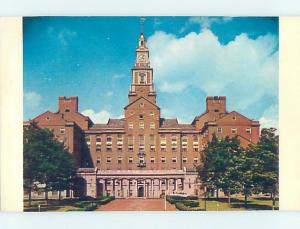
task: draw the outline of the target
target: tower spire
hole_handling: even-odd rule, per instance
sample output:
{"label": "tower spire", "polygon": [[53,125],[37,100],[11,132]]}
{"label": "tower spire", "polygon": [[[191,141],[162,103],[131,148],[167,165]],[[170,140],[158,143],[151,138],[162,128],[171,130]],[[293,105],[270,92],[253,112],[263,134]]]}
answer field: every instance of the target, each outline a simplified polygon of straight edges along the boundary
{"label": "tower spire", "polygon": [[141,34],[145,33],[144,32],[144,23],[146,19],[144,17],[140,17],[140,26]]}

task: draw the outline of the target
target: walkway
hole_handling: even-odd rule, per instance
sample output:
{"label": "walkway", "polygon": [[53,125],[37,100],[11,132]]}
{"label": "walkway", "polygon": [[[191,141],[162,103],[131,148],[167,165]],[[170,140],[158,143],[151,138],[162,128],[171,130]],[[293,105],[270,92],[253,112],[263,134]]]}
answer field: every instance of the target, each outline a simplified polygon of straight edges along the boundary
{"label": "walkway", "polygon": [[[165,207],[164,199],[146,199],[139,198],[135,199],[117,199],[108,203],[108,204],[100,206],[97,210],[98,211],[164,211],[164,205]],[[167,202],[167,211],[176,211],[176,207]]]}

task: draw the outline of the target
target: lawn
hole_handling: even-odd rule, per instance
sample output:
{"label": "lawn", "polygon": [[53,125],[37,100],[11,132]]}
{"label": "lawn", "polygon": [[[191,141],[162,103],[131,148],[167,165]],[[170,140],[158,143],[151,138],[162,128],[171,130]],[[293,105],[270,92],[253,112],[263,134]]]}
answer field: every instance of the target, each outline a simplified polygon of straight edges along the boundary
{"label": "lawn", "polygon": [[[231,200],[231,204],[229,204],[227,198],[220,198],[219,200],[213,199],[208,199],[206,202],[206,210],[209,211],[234,211],[255,210],[272,210],[272,202],[269,198],[259,197],[254,197],[248,198],[248,201],[247,208],[245,208],[243,196],[239,198],[232,198]],[[200,207],[205,210],[205,202],[202,198],[200,201]],[[276,201],[275,206],[275,210],[279,210],[279,201]]]}
{"label": "lawn", "polygon": [[[113,200],[115,198],[110,196],[111,197],[104,197],[96,199],[83,200],[73,199],[53,200],[32,200],[31,202],[31,206],[29,206],[29,202],[28,200],[24,200],[24,211],[27,212],[35,212],[39,211],[44,212],[50,211],[55,212],[79,211],[91,211],[95,210],[98,206],[105,204]],[[39,207],[40,204],[40,209]]]}

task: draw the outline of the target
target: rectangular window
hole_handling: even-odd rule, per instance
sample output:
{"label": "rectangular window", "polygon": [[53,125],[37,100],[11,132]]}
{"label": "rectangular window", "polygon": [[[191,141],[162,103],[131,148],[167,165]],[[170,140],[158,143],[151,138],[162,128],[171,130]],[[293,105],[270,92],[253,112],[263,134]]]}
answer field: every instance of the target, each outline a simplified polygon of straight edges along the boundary
{"label": "rectangular window", "polygon": [[160,142],[161,148],[164,148],[165,150],[166,146],[166,137],[163,133],[161,136],[160,134]]}
{"label": "rectangular window", "polygon": [[183,163],[187,163],[187,158],[185,157],[183,157],[182,161]]}
{"label": "rectangular window", "polygon": [[100,158],[97,158],[96,163],[99,164],[100,164],[101,161]]}
{"label": "rectangular window", "polygon": [[133,158],[131,157],[128,158],[128,162],[129,164],[133,163]]}
{"label": "rectangular window", "polygon": [[175,157],[172,158],[172,163],[176,163],[177,162],[177,158]]}
{"label": "rectangular window", "polygon": [[181,142],[182,144],[182,148],[187,148],[188,142],[188,137],[185,135],[183,135],[182,138],[182,142]]}
{"label": "rectangular window", "polygon": [[155,152],[155,145],[150,145],[150,150],[151,152]]}
{"label": "rectangular window", "polygon": [[133,123],[130,122],[128,125],[129,130],[130,129],[133,129]]}
{"label": "rectangular window", "polygon": [[153,117],[154,117],[154,112],[150,112],[150,116]]}
{"label": "rectangular window", "polygon": [[107,142],[112,142],[112,136],[111,135],[107,135]]}
{"label": "rectangular window", "polygon": [[139,135],[139,143],[140,145],[145,143],[145,139],[144,135]]}
{"label": "rectangular window", "polygon": [[122,162],[122,158],[118,158],[118,164],[121,164]]}
{"label": "rectangular window", "polygon": [[150,129],[155,129],[155,124],[156,123],[152,122],[150,124]]}
{"label": "rectangular window", "polygon": [[144,123],[142,122],[139,123],[139,128],[142,129],[144,129]]}
{"label": "rectangular window", "polygon": [[222,133],[222,128],[220,127],[217,128],[217,133]]}
{"label": "rectangular window", "polygon": [[231,133],[233,134],[237,134],[237,128],[231,128]]}
{"label": "rectangular window", "polygon": [[247,134],[251,134],[251,128],[246,128],[246,132]]}
{"label": "rectangular window", "polygon": [[193,159],[194,163],[198,163],[198,158],[195,158]]}
{"label": "rectangular window", "polygon": [[151,145],[154,145],[155,143],[155,136],[154,135],[150,135],[149,140]]}
{"label": "rectangular window", "polygon": [[111,158],[107,158],[106,161],[107,163],[111,163],[112,159]]}
{"label": "rectangular window", "polygon": [[96,145],[96,151],[99,152],[101,151],[101,145]]}
{"label": "rectangular window", "polygon": [[139,116],[139,120],[144,120],[144,115],[140,114]]}
{"label": "rectangular window", "polygon": [[108,151],[106,152],[111,152],[112,150],[112,146],[111,145],[107,145],[106,150]]}
{"label": "rectangular window", "polygon": [[60,128],[60,134],[65,134],[65,128]]}
{"label": "rectangular window", "polygon": [[162,157],[161,160],[162,163],[166,163],[166,158],[164,157]]}
{"label": "rectangular window", "polygon": [[151,163],[155,163],[155,158],[153,156],[150,160]]}
{"label": "rectangular window", "polygon": [[128,149],[129,151],[133,151],[133,145],[128,145]]}
{"label": "rectangular window", "polygon": [[90,145],[90,136],[89,135],[85,135],[85,140],[88,146]]}
{"label": "rectangular window", "polygon": [[166,152],[166,148],[164,147],[165,148],[161,147],[161,152]]}
{"label": "rectangular window", "polygon": [[96,135],[96,144],[99,143],[101,143],[101,136],[100,135]]}
{"label": "rectangular window", "polygon": [[123,145],[123,135],[119,134],[117,136],[117,145]]}

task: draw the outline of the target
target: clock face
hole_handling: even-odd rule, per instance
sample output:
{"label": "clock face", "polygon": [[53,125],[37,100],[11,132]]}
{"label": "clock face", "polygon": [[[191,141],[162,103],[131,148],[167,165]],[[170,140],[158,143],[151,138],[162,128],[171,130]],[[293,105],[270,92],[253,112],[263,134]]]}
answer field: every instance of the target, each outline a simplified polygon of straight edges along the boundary
{"label": "clock face", "polygon": [[145,54],[141,54],[138,56],[138,60],[141,61],[145,61],[146,59],[146,58]]}

